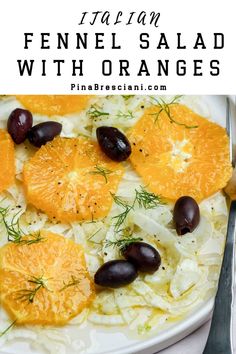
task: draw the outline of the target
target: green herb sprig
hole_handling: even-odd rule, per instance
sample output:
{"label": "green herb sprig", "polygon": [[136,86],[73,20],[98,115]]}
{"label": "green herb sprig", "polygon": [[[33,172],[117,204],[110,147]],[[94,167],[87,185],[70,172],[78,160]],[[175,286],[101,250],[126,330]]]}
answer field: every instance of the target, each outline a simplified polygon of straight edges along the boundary
{"label": "green herb sprig", "polygon": [[131,237],[131,234],[130,236],[126,236],[117,240],[112,241],[110,240],[106,240],[105,243],[105,248],[110,247],[114,247],[112,248],[118,247],[121,252],[123,250],[131,244],[135,242],[143,241],[143,239],[139,237]]}
{"label": "green herb sprig", "polygon": [[175,120],[171,114],[170,110],[170,106],[176,104],[178,104],[179,99],[183,96],[181,95],[176,95],[169,103],[165,102],[162,98],[155,99],[157,98],[151,97],[160,108],[159,112],[149,114],[155,117],[154,123],[159,123],[158,121],[162,112],[165,112],[169,119],[171,123],[177,124],[177,125],[185,127],[187,129],[194,129],[199,127],[197,125],[191,126],[187,125],[184,123],[179,122]]}
{"label": "green herb sprig", "polygon": [[117,215],[112,218],[115,222],[115,231],[118,232],[120,231],[120,228],[126,219],[132,209],[133,211],[136,203],[137,204],[145,209],[152,209],[161,204],[166,204],[163,200],[159,195],[155,195],[154,193],[149,192],[143,187],[141,187],[139,191],[135,189],[135,197],[132,203],[130,204],[125,201],[121,198],[112,194],[111,194],[113,199],[116,204],[124,209],[124,211]]}
{"label": "green herb sprig", "polygon": [[137,202],[140,208],[142,207],[145,209],[152,209],[156,207],[161,204],[165,204],[164,200],[161,197],[161,196],[155,194],[147,191],[144,187],[141,187],[140,190],[135,190],[136,195],[135,198],[135,202]]}
{"label": "green herb sprig", "polygon": [[17,320],[14,320],[5,330],[0,333],[0,338],[4,336],[7,332],[9,332],[12,327],[16,324]]}
{"label": "green herb sprig", "polygon": [[127,111],[129,112],[125,113],[121,111],[117,111],[119,112],[116,114],[117,119],[118,118],[133,119],[134,117],[133,112],[129,110]]}
{"label": "green herb sprig", "polygon": [[122,95],[122,97],[123,97],[126,102],[129,98],[134,97],[134,95]]}
{"label": "green herb sprig", "polygon": [[91,236],[87,238],[87,242],[88,241],[95,244],[99,244],[100,246],[100,242],[96,242],[92,239],[101,231],[102,228],[100,228],[94,232]]}
{"label": "green herb sprig", "polygon": [[100,175],[104,177],[105,181],[105,183],[108,183],[108,178],[106,177],[114,172],[102,166],[96,165],[94,168],[94,170],[89,172],[89,174],[96,175]]}
{"label": "green herb sprig", "polygon": [[59,290],[62,291],[63,291],[68,288],[74,286],[78,285],[81,281],[81,279],[77,278],[72,275],[71,276],[71,280],[67,283],[64,282],[64,286]]}
{"label": "green herb sprig", "polygon": [[98,109],[95,105],[92,105],[88,111],[87,114],[92,118],[97,118],[103,116],[109,116],[109,113],[107,112],[102,111]]}
{"label": "green herb sprig", "polygon": [[112,194],[111,194],[114,201],[117,205],[122,207],[125,210],[111,219],[115,220],[115,229],[117,232],[121,229],[120,228],[126,219],[131,210],[133,210],[134,206],[134,203],[131,205],[126,202],[121,198]]}
{"label": "green herb sprig", "polygon": [[25,235],[24,231],[21,228],[19,222],[19,217],[18,217],[20,212],[16,213],[12,218],[10,222],[7,221],[6,218],[10,211],[10,207],[8,207],[4,208],[0,207],[0,216],[5,227],[7,232],[8,237],[8,241],[17,244],[25,245],[29,245],[43,241],[43,237],[41,237],[40,232],[30,233],[29,235]]}
{"label": "green herb sprig", "polygon": [[42,288],[49,290],[47,287],[46,283],[48,279],[43,278],[43,276],[39,277],[32,277],[32,278],[28,280],[28,282],[33,284],[36,286],[32,289],[24,289],[17,291],[18,295],[17,299],[22,301],[26,301],[30,303],[33,303],[35,297],[38,291]]}

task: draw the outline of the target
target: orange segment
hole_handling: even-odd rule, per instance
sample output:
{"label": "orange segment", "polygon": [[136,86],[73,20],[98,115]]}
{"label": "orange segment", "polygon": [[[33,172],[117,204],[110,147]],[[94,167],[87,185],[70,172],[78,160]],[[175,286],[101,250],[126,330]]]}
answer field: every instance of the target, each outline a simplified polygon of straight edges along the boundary
{"label": "orange segment", "polygon": [[1,129],[0,130],[0,192],[1,192],[6,189],[13,184],[14,184],[15,175],[14,144],[9,134],[5,131]]}
{"label": "orange segment", "polygon": [[170,114],[177,122],[186,124],[188,126],[199,126],[196,128],[186,128],[185,126],[170,122],[169,118],[165,112],[161,112],[157,122],[157,117],[160,107],[156,106],[149,108],[142,117],[131,130],[129,136],[132,146],[131,162],[134,168],[143,179],[145,184],[149,187],[151,191],[169,199],[174,200],[184,195],[188,195],[199,200],[209,196],[224,187],[230,178],[232,173],[232,169],[229,157],[229,142],[225,129],[218,125],[200,116],[193,112],[185,106],[177,104],[170,106]]}
{"label": "orange segment", "polygon": [[67,222],[96,219],[105,217],[108,213],[112,204],[112,198],[111,193],[115,193],[124,171],[123,166],[107,158],[100,149],[97,143],[85,138],[73,138],[71,139],[58,137],[51,142],[40,148],[33,158],[25,164],[23,174],[23,180],[25,187],[28,202],[45,212],[51,218],[55,218],[60,221]]}
{"label": "orange segment", "polygon": [[15,98],[27,109],[33,113],[37,113],[42,114],[49,116],[58,115],[63,115],[78,112],[86,108],[87,105],[92,96],[90,95],[19,95]]}
{"label": "orange segment", "polygon": [[94,296],[93,284],[87,271],[83,250],[81,246],[61,236],[45,231],[41,231],[42,241],[29,245],[18,245],[13,243],[9,243],[0,249],[0,295],[1,303],[10,315],[12,319],[16,319],[18,324],[36,324],[61,325],[66,323],[83,309],[89,305]]}

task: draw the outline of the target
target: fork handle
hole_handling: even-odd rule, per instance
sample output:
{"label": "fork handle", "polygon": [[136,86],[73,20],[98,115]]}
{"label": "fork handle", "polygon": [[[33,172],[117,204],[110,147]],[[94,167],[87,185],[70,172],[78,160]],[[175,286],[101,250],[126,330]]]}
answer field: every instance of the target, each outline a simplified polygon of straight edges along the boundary
{"label": "fork handle", "polygon": [[219,281],[217,294],[216,295],[214,308],[210,331],[206,345],[203,354],[233,354],[232,331],[233,303],[234,269],[234,257],[235,237],[236,215],[236,201],[232,201],[230,207],[227,231],[225,249],[222,265]]}

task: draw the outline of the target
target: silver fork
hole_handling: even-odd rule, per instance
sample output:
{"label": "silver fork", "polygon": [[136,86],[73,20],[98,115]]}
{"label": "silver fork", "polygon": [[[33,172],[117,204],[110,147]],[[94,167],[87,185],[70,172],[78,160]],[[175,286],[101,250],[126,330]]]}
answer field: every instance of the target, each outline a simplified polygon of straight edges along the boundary
{"label": "silver fork", "polygon": [[[234,169],[233,175],[231,179],[228,183],[225,189],[225,192],[229,198],[230,202],[229,216],[227,230],[225,249],[218,286],[218,290],[215,298],[215,302],[212,320],[208,339],[203,354],[233,354],[233,340],[232,325],[233,319],[234,279],[235,244],[236,212],[236,169]],[[233,146],[233,121],[231,113],[229,97],[226,97],[226,126],[230,141],[230,156],[233,168],[235,166],[236,155]]]}

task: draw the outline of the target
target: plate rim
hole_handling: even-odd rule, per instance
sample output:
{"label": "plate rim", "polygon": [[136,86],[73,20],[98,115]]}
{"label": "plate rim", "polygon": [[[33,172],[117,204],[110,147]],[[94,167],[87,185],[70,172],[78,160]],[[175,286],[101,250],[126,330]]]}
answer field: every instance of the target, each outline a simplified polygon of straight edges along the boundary
{"label": "plate rim", "polygon": [[[191,313],[180,322],[176,324],[167,329],[162,332],[154,334],[152,337],[136,343],[125,346],[113,351],[112,354],[137,354],[142,351],[146,349],[151,349],[156,350],[155,353],[163,349],[168,347],[182,339],[187,336],[206,322],[210,319],[214,307],[215,295],[209,299],[205,302],[203,302],[203,306],[199,305],[195,310],[195,311]],[[110,351],[103,351],[103,354],[111,354]],[[155,349],[158,345],[159,344],[161,346]]]}
{"label": "plate rim", "polygon": [[[127,344],[117,349],[112,350],[112,354],[144,354],[143,350],[147,354],[157,352],[172,345],[187,336],[206,322],[210,319],[211,315],[213,309],[215,296],[212,296],[209,300],[204,301],[184,318],[180,321],[174,324],[170,327],[159,332],[153,333],[150,337],[133,343]],[[236,95],[230,95],[229,98],[232,105],[236,104]],[[217,98],[227,97],[227,95],[223,94],[221,95],[202,95],[205,96]],[[99,351],[98,350],[97,354],[111,354],[111,350]],[[3,349],[0,348],[0,354],[6,354]],[[236,120],[236,108],[233,106],[235,108],[234,115]],[[202,96],[198,94],[193,96]],[[185,96],[191,96],[190,94]],[[17,351],[18,354],[21,353]]]}

